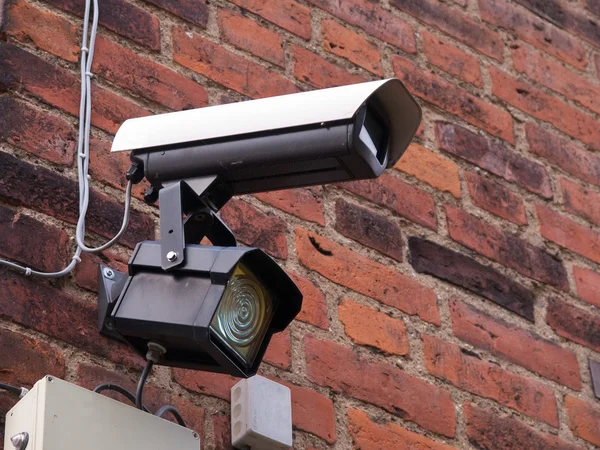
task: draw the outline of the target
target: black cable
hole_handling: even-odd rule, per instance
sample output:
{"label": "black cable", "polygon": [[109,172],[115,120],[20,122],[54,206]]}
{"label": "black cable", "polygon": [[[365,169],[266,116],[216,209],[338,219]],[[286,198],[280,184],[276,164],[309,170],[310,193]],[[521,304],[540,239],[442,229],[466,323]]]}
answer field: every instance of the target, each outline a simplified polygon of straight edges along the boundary
{"label": "black cable", "polygon": [[[136,397],[132,393],[121,386],[109,383],[105,383],[98,386],[92,392],[98,393],[107,390],[118,392],[129,400],[134,404],[136,404]],[[142,409],[146,412],[150,413],[150,410],[142,404]]]}
{"label": "black cable", "polygon": [[135,404],[138,409],[143,409],[142,400],[144,386],[153,366],[153,361],[148,360],[146,365],[141,375],[137,388],[135,398]]}
{"label": "black cable", "polygon": [[21,388],[10,385],[3,383],[0,382],[0,389],[4,390],[17,395],[20,396],[22,392],[22,390]]}
{"label": "black cable", "polygon": [[178,424],[184,427],[187,427],[184,420],[181,415],[180,413],[174,406],[170,405],[163,405],[155,414],[156,416],[161,417],[167,412],[170,412],[176,420]]}

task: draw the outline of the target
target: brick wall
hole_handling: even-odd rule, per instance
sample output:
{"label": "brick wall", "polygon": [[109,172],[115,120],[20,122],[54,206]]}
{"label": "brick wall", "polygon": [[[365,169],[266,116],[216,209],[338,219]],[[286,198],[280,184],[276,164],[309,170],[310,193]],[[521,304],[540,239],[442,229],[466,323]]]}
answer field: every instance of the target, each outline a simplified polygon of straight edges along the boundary
{"label": "brick wall", "polygon": [[[305,292],[305,303],[297,321],[273,341],[260,372],[292,388],[295,449],[437,449],[473,447],[483,449],[571,449],[600,447],[600,403],[594,398],[588,361],[600,358],[600,0],[186,0],[101,0],[100,33],[96,46],[92,142],[92,201],[87,223],[92,243],[112,235],[119,228],[127,156],[109,156],[111,137],[125,118],[395,76],[403,80],[423,104],[425,121],[403,160],[377,180],[262,194],[234,199],[222,213],[243,244],[260,246],[278,260]],[[0,0],[0,255],[41,270],[56,270],[69,262],[77,211],[74,157],[79,93],[78,56],[83,0]],[[119,245],[99,256],[86,256],[72,276],[52,282],[0,270],[0,381],[29,385],[47,373],[90,387],[109,379],[133,387],[143,362],[124,347],[96,334],[96,265],[102,260],[122,269],[135,242],[157,236],[157,210],[141,203],[139,186],[129,231]],[[147,388],[150,407],[172,401],[202,437],[206,449],[229,449],[229,390],[234,378],[158,367]],[[0,415],[15,401],[0,395]]]}

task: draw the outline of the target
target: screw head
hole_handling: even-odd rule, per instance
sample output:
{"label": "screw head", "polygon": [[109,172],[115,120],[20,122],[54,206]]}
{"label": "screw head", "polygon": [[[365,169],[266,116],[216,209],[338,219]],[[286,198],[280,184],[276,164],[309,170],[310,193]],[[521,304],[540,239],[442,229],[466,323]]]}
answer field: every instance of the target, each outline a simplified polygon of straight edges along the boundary
{"label": "screw head", "polygon": [[195,432],[193,432],[193,436],[195,439],[199,439],[199,435]]}
{"label": "screw head", "polygon": [[29,439],[29,434],[26,432],[21,432],[11,437],[10,440],[15,450],[24,450],[27,446]]}
{"label": "screw head", "polygon": [[177,252],[173,251],[169,251],[166,256],[168,261],[172,262],[177,260],[178,259],[178,255]]}
{"label": "screw head", "polygon": [[113,279],[115,274],[113,270],[109,268],[104,268],[103,272],[103,276],[108,279]]}

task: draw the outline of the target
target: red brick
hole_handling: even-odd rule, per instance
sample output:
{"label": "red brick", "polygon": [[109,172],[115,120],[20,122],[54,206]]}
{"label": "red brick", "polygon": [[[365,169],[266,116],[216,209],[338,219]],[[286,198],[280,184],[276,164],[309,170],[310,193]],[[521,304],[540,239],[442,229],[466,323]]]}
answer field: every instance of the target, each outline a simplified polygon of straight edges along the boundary
{"label": "red brick", "polygon": [[313,282],[306,278],[292,272],[288,272],[293,281],[297,284],[303,296],[302,308],[296,319],[316,326],[323,329],[329,329],[329,320],[327,316],[327,307],[325,303],[325,295]]}
{"label": "red brick", "polygon": [[600,195],[566,178],[561,178],[560,183],[562,191],[564,206],[565,210],[569,212],[580,216],[596,225],[600,225]]}
{"label": "red brick", "polygon": [[581,390],[581,383],[579,367],[575,354],[569,350],[562,348],[557,344],[543,338],[537,334],[526,331],[521,327],[496,318],[457,300],[453,299],[449,302],[453,333],[460,339],[500,357],[526,368],[545,377],[576,390]]}
{"label": "red brick", "polygon": [[77,62],[79,58],[80,39],[78,29],[69,21],[52,13],[41,10],[35,6],[23,0],[17,0],[7,4],[7,24],[3,31],[9,35],[23,42],[32,42],[39,48],[71,62]]}
{"label": "red brick", "polygon": [[75,280],[78,285],[86,289],[97,292],[98,288],[98,266],[101,264],[106,265],[116,270],[126,273],[128,269],[127,265],[128,259],[112,252],[104,251],[98,255],[89,253],[82,254],[81,261],[76,267],[74,272],[75,276]]}
{"label": "red brick", "polygon": [[150,100],[176,110],[190,109],[207,105],[208,96],[204,88],[197,83],[174,71],[142,57],[110,40],[99,36],[96,40],[96,44],[94,56],[93,72],[113,82],[117,85]]}
{"label": "red brick", "polygon": [[72,125],[56,116],[35,109],[28,104],[18,101],[12,97],[4,95],[0,97],[0,116],[2,120],[0,124],[0,141],[4,141],[19,148],[56,164],[69,166],[73,164],[76,143],[75,142],[76,137],[74,133]]}
{"label": "red brick", "polygon": [[214,433],[214,438],[215,450],[235,450],[231,443],[231,423],[229,415],[220,415],[214,414],[212,418]]}
{"label": "red brick", "polygon": [[588,347],[596,351],[600,351],[600,316],[589,313],[582,309],[570,305],[558,299],[549,299],[546,319],[548,324],[561,336]]}
{"label": "red brick", "polygon": [[383,174],[376,180],[365,180],[354,182],[349,182],[339,185],[347,190],[364,198],[378,205],[385,207],[398,214],[416,223],[432,229],[437,229],[437,223],[435,215],[435,206],[433,198],[430,194],[404,182],[397,178],[387,174]]}
{"label": "red brick", "polygon": [[130,367],[141,367],[142,359],[130,351],[125,345],[101,336],[97,330],[97,309],[95,304],[85,300],[70,296],[38,280],[31,279],[11,271],[0,271],[0,315],[26,327],[56,338],[76,347],[112,360]]}
{"label": "red brick", "polygon": [[243,50],[245,50],[263,59],[279,66],[284,66],[283,40],[280,35],[231,10],[225,9],[220,9],[218,13],[218,22],[222,38],[226,41]]}
{"label": "red brick", "polygon": [[538,204],[536,208],[540,223],[540,232],[543,237],[596,262],[600,263],[600,235],[587,227],[579,224],[568,218],[555,212],[544,205]]}
{"label": "red brick", "polygon": [[224,374],[174,368],[172,372],[174,380],[187,389],[194,392],[230,401],[231,393],[231,389],[240,379]]}
{"label": "red brick", "polygon": [[341,2],[338,0],[308,0],[309,2],[348,23],[356,26],[362,29],[368,34],[384,41],[399,48],[406,53],[417,53],[416,44],[413,27],[401,18],[384,9],[377,3],[366,0],[345,0]]}
{"label": "red brick", "polygon": [[600,307],[600,274],[588,269],[574,266],[573,271],[575,281],[578,295],[585,301],[598,307]]}
{"label": "red brick", "polygon": [[316,54],[297,46],[292,46],[292,52],[294,63],[294,77],[298,80],[314,86],[318,88],[325,88],[359,83],[367,81],[363,76],[352,74],[346,70],[329,62]]}
{"label": "red brick", "polygon": [[287,225],[285,221],[279,217],[273,214],[265,214],[246,202],[240,200],[234,199],[227,204],[221,211],[221,216],[223,220],[231,229],[239,240],[250,246],[258,247],[275,257],[284,259],[288,256],[286,235]]}
{"label": "red brick", "polygon": [[292,364],[291,357],[291,333],[289,328],[279,333],[274,334],[265,353],[263,360],[267,363],[282,369],[289,370]]}
{"label": "red brick", "polygon": [[[80,90],[80,83],[79,78],[62,68],[46,61],[11,44],[0,42],[0,64],[4,68],[0,73],[0,92],[3,87],[16,90],[23,90],[38,98],[44,102],[61,109],[75,116],[79,116]],[[93,89],[94,99],[92,106],[92,125],[114,134],[122,122],[128,118],[149,115],[148,111],[121,97],[95,85]]]}
{"label": "red brick", "polygon": [[399,261],[403,261],[403,246],[400,228],[393,222],[384,217],[377,214],[368,209],[360,207],[340,198],[336,200],[335,208],[336,218],[335,229],[340,233],[362,244],[375,249]]}
{"label": "red brick", "polygon": [[450,74],[462,80],[481,88],[483,84],[479,62],[475,57],[465,52],[454,45],[447,40],[439,37],[425,30],[421,30],[420,35],[424,44],[425,53],[430,62]]}
{"label": "red brick", "polygon": [[418,315],[421,319],[439,326],[440,321],[435,292],[413,279],[372,260],[357,254],[338,244],[332,242],[304,229],[296,228],[296,252],[301,263],[310,269],[318,272],[325,277],[333,281],[386,304],[397,308],[410,315]]}
{"label": "red brick", "polygon": [[559,167],[569,173],[587,182],[600,186],[600,155],[585,150],[545,130],[528,121],[525,128],[530,151],[537,155],[544,157],[553,164]]}
{"label": "red brick", "polygon": [[[41,167],[36,167],[19,160],[8,154],[0,152],[0,196],[8,203],[19,206],[24,205],[75,225],[79,214],[79,206],[78,187],[76,182],[60,176],[57,172]],[[108,238],[112,238],[120,227],[123,216],[123,206],[92,189],[90,193],[90,206],[88,211],[86,223],[87,229]],[[122,236],[120,243],[133,248],[139,241],[150,240],[154,237],[154,224],[152,218],[137,211],[132,211],[127,232]],[[39,186],[45,187],[40,190]]]}
{"label": "red brick", "polygon": [[145,1],[153,4],[169,12],[186,20],[191,23],[198,25],[205,28],[208,20],[208,14],[207,0],[179,0],[175,2],[170,0],[147,0]]}
{"label": "red brick", "polygon": [[584,2],[586,9],[587,9],[597,16],[600,17],[600,1],[598,0],[585,0]]}
{"label": "red brick", "polygon": [[89,169],[92,179],[119,189],[125,189],[127,182],[126,173],[131,164],[129,156],[126,152],[115,153],[111,154],[111,142],[102,139],[91,137],[90,142],[90,162]]}
{"label": "red brick", "polygon": [[292,82],[282,76],[227,50],[220,46],[196,34],[189,34],[182,28],[176,27],[172,29],[173,51],[173,57],[174,61],[219,83],[231,89],[253,98],[273,96],[296,92],[297,88]]}
{"label": "red brick", "polygon": [[254,194],[256,198],[273,206],[283,211],[296,216],[302,219],[324,226],[325,224],[323,201],[323,190],[322,186],[315,186],[307,188],[300,188],[266,192]]}
{"label": "red brick", "polygon": [[561,260],[556,257],[520,238],[516,235],[507,233],[501,229],[485,222],[459,209],[447,205],[445,209],[448,225],[448,231],[451,238],[467,247],[520,273],[543,283],[551,285],[565,291],[569,291],[569,285],[565,268]]}
{"label": "red brick", "polygon": [[458,10],[452,8],[436,0],[392,0],[392,4],[398,8],[414,16],[418,19],[441,30],[484,54],[502,62],[503,56],[503,45],[501,37],[497,33],[492,31],[488,28],[472,20]]}
{"label": "red brick", "polygon": [[464,406],[466,421],[466,429],[469,442],[476,448],[495,450],[513,450],[517,449],[540,450],[581,450],[580,447],[568,444],[552,434],[539,432],[521,422],[509,416],[501,416],[492,409],[481,409],[467,402]]}
{"label": "red brick", "polygon": [[401,320],[393,318],[372,308],[359,304],[349,300],[345,300],[338,306],[338,315],[339,319],[344,326],[345,332],[356,344],[374,347],[388,354],[407,355],[409,351],[409,346],[405,323]]}
{"label": "red brick", "polygon": [[593,444],[600,446],[600,408],[571,395],[566,395],[564,400],[568,418],[569,427],[575,435]]}
{"label": "red brick", "polygon": [[455,431],[455,412],[450,394],[436,386],[429,384],[390,365],[369,361],[360,357],[351,350],[330,341],[322,341],[309,336],[304,339],[308,378],[317,384],[329,387],[335,391],[380,407],[406,420],[414,422],[427,429],[453,438]]}
{"label": "red brick", "polygon": [[[160,36],[159,21],[156,16],[124,0],[106,0],[102,5],[102,9],[99,15],[99,24],[114,32],[152,49],[153,50],[160,50]],[[84,14],[84,3],[77,0],[48,0],[48,3],[83,18]]]}
{"label": "red brick", "polygon": [[530,160],[511,150],[500,142],[495,141],[448,122],[436,122],[435,131],[437,143],[439,148],[462,158],[488,171],[505,179],[510,182],[514,182],[545,198],[552,198],[552,191],[549,177],[545,169],[542,165]]}
{"label": "red brick", "polygon": [[543,121],[552,123],[555,127],[568,134],[595,148],[600,148],[600,129],[595,119],[588,115],[572,107],[555,96],[546,93],[528,83],[521,81],[498,69],[490,67],[490,73],[493,83],[493,94],[526,113]]}
{"label": "red brick", "polygon": [[412,143],[408,148],[401,158],[394,167],[396,169],[414,176],[437,189],[449,192],[457,198],[461,197],[460,183],[458,167],[453,162],[438,155],[417,144]]}
{"label": "red brick", "polygon": [[528,222],[523,200],[520,196],[491,179],[476,174],[472,172],[466,172],[464,176],[470,196],[474,204],[485,210],[519,225],[526,225]]}
{"label": "red brick", "polygon": [[425,364],[429,372],[433,375],[448,381],[459,388],[483,397],[492,399],[503,405],[518,411],[556,427],[559,425],[556,400],[551,389],[538,382],[510,372],[492,363],[484,361],[477,355],[456,345],[431,336],[423,335],[423,339]]}
{"label": "red brick", "polygon": [[336,55],[344,58],[372,72],[377,75],[383,75],[383,72],[380,59],[381,59],[378,47],[357,33],[331,19],[326,19],[321,22],[321,29],[324,49]]}
{"label": "red brick", "polygon": [[600,97],[600,85],[592,83],[584,77],[560,64],[544,56],[539,52],[525,46],[521,46],[513,50],[513,61],[515,69],[520,72],[525,73],[527,77],[539,83],[544,85],[587,108],[597,113],[600,113],[600,105],[592,99]]}
{"label": "red brick", "polygon": [[515,6],[506,0],[479,0],[479,10],[482,19],[492,24],[506,29],[515,36],[580,69],[585,70],[587,65],[586,51],[582,42],[524,9]]}
{"label": "red brick", "polygon": [[414,95],[461,118],[467,122],[507,141],[514,142],[513,120],[510,114],[506,111],[488,103],[480,98],[476,97],[438,76],[418,67],[407,59],[394,55],[392,61],[395,74],[404,82]]}
{"label": "red brick", "polygon": [[269,21],[285,29],[306,39],[310,39],[311,35],[311,16],[309,8],[293,0],[232,0],[233,3],[239,6],[263,17]]}
{"label": "red brick", "polygon": [[489,266],[484,266],[468,256],[450,250],[432,242],[415,237],[409,237],[410,262],[417,273],[426,273],[464,288],[484,297],[534,323],[534,315],[533,308],[535,300],[534,293],[511,278],[507,277]]}
{"label": "red brick", "polygon": [[348,409],[348,429],[352,437],[354,448],[364,450],[398,449],[413,450],[451,450],[453,447],[432,440],[421,435],[407,430],[393,422],[381,423],[381,421],[373,422],[365,412],[354,409]]}

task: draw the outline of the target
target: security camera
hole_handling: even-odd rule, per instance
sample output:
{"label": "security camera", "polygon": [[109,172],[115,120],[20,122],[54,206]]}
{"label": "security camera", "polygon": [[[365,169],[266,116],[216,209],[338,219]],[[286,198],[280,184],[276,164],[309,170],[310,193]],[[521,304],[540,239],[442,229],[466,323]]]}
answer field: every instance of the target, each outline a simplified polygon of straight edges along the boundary
{"label": "security camera", "polygon": [[420,123],[421,109],[399,79],[384,80],[165,114],[127,120],[116,133],[111,152],[131,151],[131,160],[142,168],[148,181],[158,190],[169,182],[218,175],[229,185],[234,195],[377,177],[387,168],[392,167],[404,153]]}

